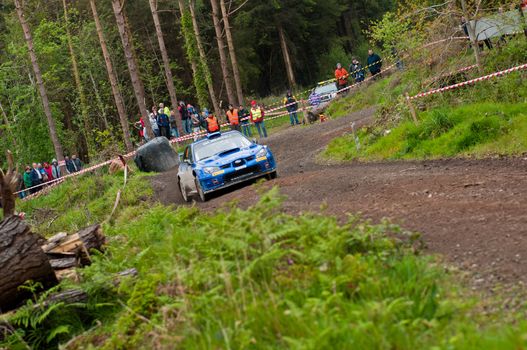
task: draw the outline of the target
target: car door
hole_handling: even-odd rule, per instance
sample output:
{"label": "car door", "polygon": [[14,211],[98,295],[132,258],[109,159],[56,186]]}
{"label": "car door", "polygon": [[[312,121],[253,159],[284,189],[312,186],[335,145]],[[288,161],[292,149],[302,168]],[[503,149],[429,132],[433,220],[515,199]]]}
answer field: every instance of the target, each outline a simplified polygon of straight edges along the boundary
{"label": "car door", "polygon": [[179,172],[180,181],[187,191],[191,192],[195,190],[194,178],[192,174],[192,162],[191,147],[187,146],[184,152],[183,157],[183,161],[180,163]]}

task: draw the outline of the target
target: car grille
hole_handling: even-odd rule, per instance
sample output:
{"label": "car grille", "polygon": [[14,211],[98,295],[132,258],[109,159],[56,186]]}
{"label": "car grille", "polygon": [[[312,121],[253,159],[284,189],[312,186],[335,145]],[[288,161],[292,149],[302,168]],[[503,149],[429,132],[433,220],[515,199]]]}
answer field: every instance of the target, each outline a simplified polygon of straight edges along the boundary
{"label": "car grille", "polygon": [[239,180],[249,176],[259,171],[259,167],[260,166],[257,165],[250,167],[224,175],[224,182],[227,183]]}
{"label": "car grille", "polygon": [[[248,162],[255,160],[257,158],[254,156],[249,156],[248,158],[242,159],[237,160],[234,162],[220,166],[221,169],[228,169],[232,167],[235,168],[243,165],[247,163]],[[237,163],[239,164],[236,164]]]}

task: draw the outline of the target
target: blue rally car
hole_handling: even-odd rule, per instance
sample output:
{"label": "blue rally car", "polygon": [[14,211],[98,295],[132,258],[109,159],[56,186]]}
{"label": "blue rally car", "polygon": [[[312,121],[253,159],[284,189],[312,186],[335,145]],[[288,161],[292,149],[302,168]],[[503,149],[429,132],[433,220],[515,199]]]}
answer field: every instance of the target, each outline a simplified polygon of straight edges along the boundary
{"label": "blue rally car", "polygon": [[186,148],[178,172],[178,182],[183,199],[188,202],[193,195],[198,195],[201,201],[206,201],[212,192],[246,181],[265,176],[269,179],[273,179],[277,176],[275,160],[272,153],[267,146],[260,145],[251,141],[237,131],[210,134],[205,138],[193,143]]}

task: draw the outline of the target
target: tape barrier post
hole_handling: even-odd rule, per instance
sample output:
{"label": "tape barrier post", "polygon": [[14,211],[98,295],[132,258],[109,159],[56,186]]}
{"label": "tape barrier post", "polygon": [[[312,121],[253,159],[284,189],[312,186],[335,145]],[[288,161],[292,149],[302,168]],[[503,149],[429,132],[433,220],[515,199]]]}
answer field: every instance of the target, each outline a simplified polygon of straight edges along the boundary
{"label": "tape barrier post", "polygon": [[410,111],[412,117],[415,125],[419,125],[415,109],[410,99],[408,92],[406,92],[405,95],[405,99]]}

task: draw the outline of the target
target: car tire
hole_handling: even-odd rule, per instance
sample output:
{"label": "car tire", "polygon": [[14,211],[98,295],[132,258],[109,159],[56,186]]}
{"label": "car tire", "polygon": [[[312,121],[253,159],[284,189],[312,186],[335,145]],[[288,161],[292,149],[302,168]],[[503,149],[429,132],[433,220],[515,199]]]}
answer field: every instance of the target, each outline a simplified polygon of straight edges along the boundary
{"label": "car tire", "polygon": [[199,200],[200,198],[201,202],[205,202],[209,199],[208,195],[204,193],[199,182],[196,177],[195,183],[197,192],[198,192]]}
{"label": "car tire", "polygon": [[278,176],[277,171],[273,171],[272,173],[267,174],[267,179],[270,180],[276,179]]}
{"label": "car tire", "polygon": [[184,189],[180,180],[178,180],[178,181],[180,192],[184,201],[188,203],[189,201],[190,203],[190,197],[185,189]]}

